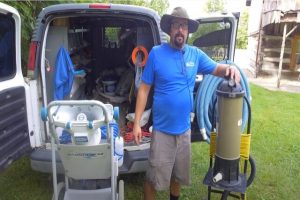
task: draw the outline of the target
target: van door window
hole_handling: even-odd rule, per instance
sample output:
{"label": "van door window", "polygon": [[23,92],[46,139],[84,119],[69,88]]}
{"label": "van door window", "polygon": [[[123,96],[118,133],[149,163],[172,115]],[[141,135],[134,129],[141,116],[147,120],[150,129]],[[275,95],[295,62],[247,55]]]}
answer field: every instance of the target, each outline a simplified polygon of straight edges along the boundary
{"label": "van door window", "polygon": [[230,38],[232,30],[232,27],[231,22],[224,20],[220,20],[222,21],[212,21],[204,23],[200,23],[199,27],[197,32],[193,33],[190,39],[190,42],[194,45],[198,47],[202,50],[214,60],[217,61],[226,60],[224,59],[229,59]]}
{"label": "van door window", "polygon": [[13,19],[9,16],[1,14],[0,15],[0,80],[4,80],[8,79],[13,76],[16,70],[15,63],[15,56],[14,52],[15,46],[14,33],[15,25]]}
{"label": "van door window", "polygon": [[119,36],[121,28],[119,27],[106,27],[105,30],[105,34],[104,43],[103,45],[107,48],[118,48],[119,46]]}

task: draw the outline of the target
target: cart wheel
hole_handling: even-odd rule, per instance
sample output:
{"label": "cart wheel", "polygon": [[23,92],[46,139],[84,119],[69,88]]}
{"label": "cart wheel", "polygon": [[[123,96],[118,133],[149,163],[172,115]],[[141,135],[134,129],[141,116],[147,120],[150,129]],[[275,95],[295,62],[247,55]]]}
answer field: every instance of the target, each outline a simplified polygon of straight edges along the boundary
{"label": "cart wheel", "polygon": [[[65,183],[64,182],[60,182],[60,184],[59,182],[57,186],[58,196],[58,200],[64,200],[65,190]],[[54,193],[52,199],[53,200],[55,200]]]}
{"label": "cart wheel", "polygon": [[118,196],[118,200],[124,200],[124,182],[125,181],[121,180],[119,182]]}

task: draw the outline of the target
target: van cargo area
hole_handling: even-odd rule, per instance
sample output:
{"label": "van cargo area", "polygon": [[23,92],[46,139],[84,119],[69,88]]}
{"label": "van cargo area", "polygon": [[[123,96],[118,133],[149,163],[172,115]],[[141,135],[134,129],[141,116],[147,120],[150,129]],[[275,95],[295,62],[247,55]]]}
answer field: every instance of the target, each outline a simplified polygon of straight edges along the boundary
{"label": "van cargo area", "polygon": [[[147,164],[151,135],[149,129],[151,125],[151,110],[152,98],[149,98],[141,121],[143,137],[142,142],[138,147],[135,143],[132,131],[136,96],[143,68],[141,62],[147,58],[149,52],[154,45],[160,44],[162,34],[158,28],[158,23],[153,14],[144,14],[125,10],[126,6],[123,11],[115,11],[119,14],[106,10],[100,12],[90,11],[82,11],[66,10],[62,15],[61,11],[48,16],[44,13],[40,14],[32,41],[37,41],[40,45],[37,53],[41,58],[41,70],[42,99],[41,106],[49,104],[53,100],[65,99],[78,100],[98,100],[104,103],[108,103],[119,107],[120,112],[119,123],[119,132],[124,138],[124,164],[120,169],[120,173],[131,173],[145,171]],[[41,147],[32,152],[31,157],[31,164],[33,169],[42,172],[51,172],[51,159],[50,148]],[[45,139],[45,143],[49,143],[49,127],[47,123],[41,123],[45,133],[42,137]],[[61,54],[62,49],[66,50],[67,54],[73,66],[74,71],[73,76],[70,76],[71,69],[66,56]],[[58,173],[63,173],[60,159],[58,157]],[[64,93],[69,87],[70,91],[66,96]],[[52,10],[59,10],[57,7],[53,6]],[[132,54],[135,48],[137,54]],[[40,22],[46,23],[42,26]],[[146,9],[148,12],[152,10]],[[71,81],[72,85],[68,85]],[[140,48],[144,49],[142,52]]]}
{"label": "van cargo area", "polygon": [[[80,100],[87,99],[94,99],[120,107],[121,114],[120,121],[120,131],[125,131],[128,120],[124,120],[126,115],[134,112],[136,94],[140,76],[138,68],[143,68],[132,61],[132,53],[135,47],[140,46],[144,47],[149,51],[154,44],[152,31],[150,26],[146,21],[112,17],[71,17],[54,19],[50,24],[47,36],[45,52],[46,70],[45,74],[47,95],[47,103],[53,100],[55,96],[60,96],[58,88],[59,82],[72,77],[65,77],[65,70],[68,66],[57,66],[61,60],[65,62],[65,57],[58,55],[60,48],[65,48],[68,52],[75,70],[71,92],[64,99]],[[138,53],[136,60],[143,59],[142,53]]]}

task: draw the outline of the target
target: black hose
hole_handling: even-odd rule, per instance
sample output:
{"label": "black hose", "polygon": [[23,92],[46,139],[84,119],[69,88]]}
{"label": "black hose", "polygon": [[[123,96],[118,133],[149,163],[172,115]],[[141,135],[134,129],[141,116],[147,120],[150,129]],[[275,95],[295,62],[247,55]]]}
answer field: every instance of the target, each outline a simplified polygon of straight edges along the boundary
{"label": "black hose", "polygon": [[253,157],[250,155],[249,158],[249,162],[251,167],[251,171],[249,176],[247,180],[247,187],[251,185],[255,177],[256,173],[256,163]]}

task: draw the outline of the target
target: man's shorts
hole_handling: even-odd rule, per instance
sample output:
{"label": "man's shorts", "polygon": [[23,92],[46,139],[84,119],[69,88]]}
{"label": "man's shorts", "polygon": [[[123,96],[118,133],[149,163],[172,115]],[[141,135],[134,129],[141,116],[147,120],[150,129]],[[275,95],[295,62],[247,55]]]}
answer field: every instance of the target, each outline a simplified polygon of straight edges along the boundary
{"label": "man's shorts", "polygon": [[190,185],[191,181],[190,180],[191,154],[191,143],[190,139],[191,131],[189,130],[183,134],[179,135],[173,135],[167,134],[157,131],[152,131],[152,138],[150,148],[149,163],[149,167],[146,174],[147,181],[152,184],[157,191],[169,189],[170,183],[172,179],[178,182],[182,185]]}

